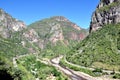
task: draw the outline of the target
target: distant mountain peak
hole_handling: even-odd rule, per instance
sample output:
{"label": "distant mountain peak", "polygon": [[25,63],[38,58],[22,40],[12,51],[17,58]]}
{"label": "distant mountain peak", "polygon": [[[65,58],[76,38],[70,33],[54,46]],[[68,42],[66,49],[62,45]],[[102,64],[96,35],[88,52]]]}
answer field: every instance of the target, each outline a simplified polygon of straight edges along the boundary
{"label": "distant mountain peak", "polygon": [[[78,41],[82,40],[88,35],[87,31],[81,28],[74,23],[70,21],[66,18],[62,16],[54,16],[52,17],[38,21],[33,23],[29,25],[29,29],[27,30],[34,29],[35,32],[36,30],[36,34],[37,32],[39,36],[37,37],[36,38],[34,34],[33,33],[32,36],[32,37],[24,37],[27,39],[29,38],[33,43],[33,40],[36,40],[38,44],[39,41],[39,45],[43,45],[39,47],[42,48],[42,47],[44,48],[48,42],[53,43],[51,44],[55,44],[60,41],[61,41],[65,44],[67,45],[71,42],[68,41]],[[31,34],[28,33],[29,31],[26,34],[27,35],[31,35]],[[39,39],[40,37],[41,41]],[[33,34],[34,36],[33,38]]]}
{"label": "distant mountain peak", "polygon": [[59,22],[64,22],[64,23],[68,22],[66,23],[70,25],[69,28],[71,25],[74,29],[79,30],[81,30],[81,28],[76,24],[70,21],[70,20],[63,16],[54,16],[49,19],[51,19],[55,20]]}
{"label": "distant mountain peak", "polygon": [[69,22],[69,20],[63,16],[54,16],[50,18],[57,20],[58,21],[64,21]]}

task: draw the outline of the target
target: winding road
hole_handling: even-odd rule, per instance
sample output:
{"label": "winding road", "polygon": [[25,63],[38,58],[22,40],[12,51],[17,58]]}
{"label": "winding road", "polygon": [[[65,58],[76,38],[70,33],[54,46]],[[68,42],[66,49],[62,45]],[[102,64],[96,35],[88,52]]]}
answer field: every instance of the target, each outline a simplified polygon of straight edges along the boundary
{"label": "winding road", "polygon": [[70,79],[75,80],[87,80],[85,79],[80,76],[76,74],[72,71],[66,68],[62,67],[57,64],[55,64],[51,62],[53,66],[57,68],[69,77]]}
{"label": "winding road", "polygon": [[77,73],[77,72],[65,67],[59,65],[60,59],[64,58],[62,57],[64,56],[60,56],[55,58],[51,60],[50,61],[51,65],[57,68],[68,76],[70,79],[75,80],[96,80],[90,76],[86,75],[82,73]]}
{"label": "winding road", "polygon": [[[49,59],[45,60],[37,59],[39,61],[45,64],[49,64],[57,68],[70,78],[72,80],[95,80],[90,78],[91,77],[87,78],[89,77],[85,78],[87,77],[82,74],[75,73],[74,71],[65,67],[63,67],[59,65],[60,59],[62,59],[62,57],[57,57],[51,60],[47,60]],[[27,55],[22,55],[15,57],[13,57],[13,63],[14,67],[17,67],[17,63],[16,60],[23,57],[29,56],[29,54],[25,54]]]}
{"label": "winding road", "polygon": [[[63,59],[63,56],[59,56],[59,57],[54,58],[50,60],[48,59],[43,59],[45,58],[41,59],[37,59],[37,61],[39,61],[45,64],[54,66],[55,67],[59,70],[61,71],[66,75],[72,80],[115,80],[113,79],[109,79],[97,78],[90,76],[89,75],[82,72],[78,72],[70,69],[66,67],[64,67],[60,65],[59,64],[61,59]],[[13,63],[14,67],[17,67],[17,63],[16,60],[23,57],[31,55],[29,54],[25,54],[27,55],[22,55],[15,57],[13,57]],[[71,64],[71,63],[70,62],[70,64]],[[72,63],[72,65],[73,65],[73,64]]]}
{"label": "winding road", "polygon": [[[64,58],[63,58],[66,63],[76,67],[82,68],[90,70],[93,70],[91,71],[95,70],[95,68],[91,68],[82,66],[75,64],[72,63],[66,60],[65,56]],[[114,71],[109,70],[105,70],[103,69],[102,71],[107,73],[110,74]],[[115,71],[115,73],[119,73],[120,75],[120,72],[119,71]]]}

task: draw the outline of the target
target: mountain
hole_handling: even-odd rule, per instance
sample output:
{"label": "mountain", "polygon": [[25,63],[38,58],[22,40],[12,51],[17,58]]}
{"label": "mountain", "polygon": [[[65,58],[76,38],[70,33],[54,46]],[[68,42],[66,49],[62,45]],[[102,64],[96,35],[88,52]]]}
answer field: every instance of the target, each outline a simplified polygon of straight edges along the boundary
{"label": "mountain", "polygon": [[26,26],[24,22],[16,19],[11,16],[7,13],[1,9],[0,10],[0,35],[5,38],[7,38],[11,36],[11,34],[17,31],[20,31],[24,29],[25,27],[26,29]]}
{"label": "mountain", "polygon": [[[68,38],[71,40],[81,40],[87,35],[80,36],[77,38],[69,38],[66,34],[66,37],[62,36],[64,35],[61,27],[62,24],[65,28],[67,24],[71,28],[67,28],[73,32],[73,35],[77,36],[81,34],[82,33],[86,32],[86,30],[83,30],[83,32],[79,32],[81,29],[73,23],[70,22],[65,20],[65,18],[63,17],[52,17],[51,19],[47,19],[40,21],[41,22],[31,24],[29,27],[25,27],[27,26],[21,21],[14,18],[7,13],[0,9],[0,78],[6,80],[35,80],[39,79],[44,80],[49,80],[52,78],[53,80],[53,78],[57,80],[68,80],[68,78],[60,72],[54,67],[53,66],[44,64],[39,61],[35,54],[40,54],[37,56],[41,57],[41,54],[44,54],[48,56],[51,55],[51,52],[49,51],[60,51],[61,49],[61,53],[65,48],[67,48],[68,43],[66,41],[66,46],[64,40]],[[52,56],[55,56],[59,54],[54,52],[55,53],[52,53]],[[41,49],[45,49],[44,52],[45,53],[41,52]],[[34,73],[36,69],[37,69],[37,74],[34,74]],[[48,47],[49,43],[51,44],[48,50]],[[68,31],[66,27],[64,31]],[[64,24],[64,20],[67,21]],[[55,50],[58,49],[59,49],[60,47],[60,50]],[[34,54],[30,54],[30,53],[34,53]],[[78,33],[75,32],[79,31],[78,32]],[[67,34],[67,33],[68,32],[64,33]],[[44,48],[47,47],[47,49]]]}
{"label": "mountain", "polygon": [[21,55],[27,54],[28,52],[27,48],[25,48],[20,44],[19,44],[17,39],[10,39],[13,35],[13,34],[26,28],[26,24],[25,26],[24,22],[21,21],[14,18],[10,15],[1,9],[0,10],[0,79],[8,80],[12,80],[21,76],[19,75],[18,71],[19,72],[23,69],[18,69],[14,68],[12,61],[13,57]]}
{"label": "mountain", "polygon": [[[7,39],[0,37],[0,79],[5,80],[35,80],[39,79],[44,80],[54,80],[52,79],[59,80],[68,80],[68,78],[60,72],[54,67],[53,66],[44,64],[37,60],[37,57],[33,54],[29,54],[29,51],[20,44],[17,43],[8,39]],[[33,70],[37,70],[37,74],[33,74],[36,72]]]}
{"label": "mountain", "polygon": [[103,25],[110,24],[116,24],[120,22],[120,0],[100,0],[100,2],[92,16],[90,27],[90,32],[98,30],[98,29],[103,27]]}
{"label": "mountain", "polygon": [[[88,31],[84,29],[81,28],[74,23],[70,21],[66,18],[62,16],[56,16],[49,18],[38,21],[35,22],[31,24],[27,27],[26,27],[25,23],[21,21],[14,18],[7,13],[1,9],[0,10],[0,34],[2,38],[6,38],[11,40],[12,41],[17,44],[20,44],[30,52],[28,53],[38,53],[38,51],[46,49],[49,49],[53,51],[54,52],[59,53],[60,49],[62,49],[64,54],[67,51],[63,49],[67,49],[68,51],[68,46],[71,47],[77,43],[78,42],[82,40],[88,35]],[[62,54],[62,51],[61,52]]]}
{"label": "mountain", "polygon": [[[26,27],[26,25],[21,21],[14,18],[7,13],[0,9],[0,78],[4,78],[4,80],[14,80],[12,79],[19,80],[54,80],[69,80],[61,71],[57,71],[57,69],[50,64],[49,66],[49,60],[57,56],[63,55],[64,56],[63,63],[65,59],[69,63],[68,67],[70,67],[73,69],[77,70],[81,70],[86,73],[92,73],[92,70],[87,70],[86,66],[87,67],[93,68],[99,71],[98,72],[94,74],[99,74],[99,72],[102,72],[101,69],[109,70],[115,72],[120,70],[120,26],[119,22],[120,16],[119,18],[120,13],[119,12],[120,8],[118,0],[101,0],[95,12],[93,13],[90,28],[90,33],[88,36],[88,31],[79,27],[79,26],[62,16],[56,16],[34,22]],[[71,74],[74,74],[70,76],[76,79],[76,75],[73,73]],[[84,69],[78,68],[81,66],[85,66],[85,67]],[[65,68],[65,70],[70,70],[66,68]],[[117,76],[118,76],[119,79],[119,73]],[[71,65],[75,65],[74,67]]]}
{"label": "mountain", "polygon": [[112,69],[117,70],[119,71],[120,67],[120,44],[119,46],[120,42],[120,24],[115,24],[117,25],[109,25],[105,26],[101,29],[97,31],[92,33],[85,39],[81,42],[74,48],[69,52],[67,56],[67,60],[73,63],[84,66],[96,68],[108,69],[112,70],[114,70]]}
{"label": "mountain", "polygon": [[[82,40],[87,36],[88,32],[87,30],[82,29],[74,23],[70,22],[69,20],[64,17],[60,16],[57,16],[46,19],[33,23],[27,27],[26,26],[23,22],[14,18],[7,13],[1,9],[0,10],[0,78],[6,80],[35,80],[39,79],[44,80],[50,80],[51,78],[57,80],[68,80],[68,78],[60,72],[54,67],[53,66],[44,64],[39,61],[38,62],[38,57],[41,58],[39,57],[45,58],[46,56],[51,58],[57,56],[61,54],[65,54],[70,48],[68,47],[71,47],[77,43],[77,42]],[[33,70],[37,70],[37,72],[35,71]]]}
{"label": "mountain", "polygon": [[[28,43],[33,44],[35,48],[36,47],[43,50],[44,49],[51,49],[55,51],[57,51],[59,47],[59,51],[62,47],[63,48],[60,53],[62,53],[62,50],[64,50],[65,53],[65,50],[64,49],[68,48],[68,46],[72,46],[78,42],[82,40],[88,35],[88,31],[84,29],[81,28],[74,23],[70,21],[66,18],[62,16],[55,16],[50,18],[49,18],[38,21],[35,22],[29,25],[28,24],[28,28],[20,32],[21,36],[22,36],[21,41],[25,47],[28,46]],[[33,48],[31,47],[29,47],[29,51],[30,49],[34,52],[35,52]]]}
{"label": "mountain", "polygon": [[66,40],[67,43],[69,39],[70,40],[83,40],[86,36],[86,30],[82,29],[74,23],[70,21],[66,18],[62,16],[56,16],[54,17],[53,17],[39,21],[36,22],[28,26],[30,30],[33,29],[37,32],[40,38],[40,39],[44,39],[48,38],[48,42],[49,41],[53,43],[55,43],[60,40]]}
{"label": "mountain", "polygon": [[73,63],[76,64],[88,67],[96,68],[100,68],[103,69],[119,71],[120,69],[120,23],[119,25],[120,19],[120,12],[119,14],[120,9],[119,0],[101,0],[98,6],[96,11],[93,13],[92,18],[91,24],[90,27],[90,32],[93,32],[88,35],[88,36],[69,52],[68,51],[68,55],[66,56],[68,61]]}

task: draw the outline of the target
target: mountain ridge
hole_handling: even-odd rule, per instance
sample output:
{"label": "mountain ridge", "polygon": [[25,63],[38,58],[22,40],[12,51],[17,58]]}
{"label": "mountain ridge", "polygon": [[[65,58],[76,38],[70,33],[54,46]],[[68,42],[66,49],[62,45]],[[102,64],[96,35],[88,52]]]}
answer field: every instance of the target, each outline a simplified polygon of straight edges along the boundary
{"label": "mountain ridge", "polygon": [[15,32],[23,30],[25,27],[26,29],[26,26],[24,22],[20,20],[18,20],[14,18],[7,13],[1,9],[0,10],[0,33],[2,37],[6,38],[10,38],[11,34]]}
{"label": "mountain ridge", "polygon": [[[64,55],[65,55],[66,60],[70,62],[81,66],[90,67],[94,68],[97,71],[88,71],[84,69],[75,68],[75,70],[81,70],[84,72],[90,73],[95,72],[95,74],[99,75],[104,74],[109,74],[107,73],[102,73],[102,70],[106,69],[114,72],[110,74],[115,74],[115,72],[120,70],[120,38],[120,15],[119,11],[120,9],[119,0],[100,0],[100,2],[92,16],[90,27],[90,35],[87,30],[81,28],[77,25],[66,18],[62,16],[55,16],[45,19],[37,21],[28,25],[28,27],[24,24],[25,23],[14,18],[2,10],[0,10],[0,63],[0,77],[2,72],[6,71],[7,73],[5,74],[9,74],[15,79],[30,80],[41,79],[46,80],[48,76],[56,77],[54,78],[62,80],[67,80],[67,78],[60,73],[62,72],[58,72],[54,67],[42,64],[40,61],[41,58],[44,61],[43,59],[51,59],[57,56]],[[24,54],[28,54],[28,56],[22,57],[18,60],[19,55],[26,55]],[[20,66],[14,67],[14,63]],[[12,60],[13,58],[13,62],[12,64]],[[73,66],[72,69],[74,69]],[[119,79],[119,74],[118,77]]]}
{"label": "mountain ridge", "polygon": [[[34,29],[34,31],[36,31],[41,39],[44,38],[42,39],[48,38],[48,42],[49,40],[50,42],[55,43],[59,40],[66,40],[64,39],[69,40],[80,40],[84,39],[86,35],[87,35],[85,30],[82,29],[82,30],[74,23],[73,23],[66,18],[62,16],[54,16],[56,17],[52,17],[38,21],[37,21],[34,23],[29,25],[28,28],[30,29]],[[83,32],[80,31],[84,30],[83,31]],[[85,36],[84,34],[85,32]],[[68,44],[68,41],[67,42]]]}
{"label": "mountain ridge", "polygon": [[90,25],[90,28],[89,32],[95,31],[99,29],[99,28],[103,28],[101,27],[108,24],[116,24],[120,22],[120,11],[119,13],[120,9],[120,1],[118,0],[100,0],[100,1],[95,11],[93,12]]}

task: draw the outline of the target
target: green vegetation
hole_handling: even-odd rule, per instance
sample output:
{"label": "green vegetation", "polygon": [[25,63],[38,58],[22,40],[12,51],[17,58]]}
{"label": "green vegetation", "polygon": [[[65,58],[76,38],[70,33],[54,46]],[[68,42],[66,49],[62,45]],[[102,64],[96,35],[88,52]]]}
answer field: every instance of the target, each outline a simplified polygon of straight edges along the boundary
{"label": "green vegetation", "polygon": [[[65,39],[67,39],[68,41],[71,32],[78,34],[79,33],[86,33],[87,31],[83,29],[82,30],[78,30],[72,27],[75,25],[75,24],[69,21],[58,21],[55,19],[53,18],[55,17],[51,18],[50,18],[39,21],[37,21],[34,23],[28,26],[29,29],[33,29],[37,32],[40,37],[40,38],[44,39],[42,38],[48,38],[53,34],[49,32],[54,32],[54,30],[57,31],[62,30],[64,37],[65,35]],[[69,36],[67,36],[68,34]]]}
{"label": "green vegetation", "polygon": [[85,73],[95,77],[98,76],[102,75],[102,73],[101,69],[97,69],[93,71],[91,70],[89,70],[85,68],[80,67],[82,68],[74,66],[69,64],[64,61],[64,59],[61,59],[60,64],[62,66],[64,66],[76,71],[84,72]]}
{"label": "green vegetation", "polygon": [[15,56],[18,55],[22,55],[27,53],[27,49],[23,47],[20,43],[17,43],[11,40],[5,39],[1,37],[0,38],[0,54],[1,52],[0,56],[2,56],[10,59]]}
{"label": "green vegetation", "polygon": [[93,69],[93,72],[97,72],[102,73],[102,69],[98,68],[97,67],[94,71]]}
{"label": "green vegetation", "polygon": [[[120,34],[119,36],[120,30],[120,24],[115,24],[117,25],[107,25],[101,29],[97,31],[92,33],[85,39],[81,42],[75,47],[70,51],[69,51],[67,55],[67,59],[68,61],[73,63],[76,64],[83,66],[97,68],[99,68],[113,70],[113,69],[117,71],[120,69],[120,57],[119,46],[119,42]],[[111,67],[109,68],[105,68],[108,67],[110,65]],[[99,65],[98,67],[98,63],[100,63]]]}
{"label": "green vegetation", "polygon": [[113,76],[113,78],[118,79],[120,79],[120,74],[119,73],[115,73]]}
{"label": "green vegetation", "polygon": [[112,72],[113,69],[118,71],[119,69],[119,65],[115,65],[107,64],[100,62],[95,62],[91,65],[94,66],[97,68],[104,68],[106,70],[111,70]]}
{"label": "green vegetation", "polygon": [[[39,55],[41,57],[53,58],[54,57],[62,54],[62,55],[67,53],[71,48],[77,44],[79,39],[74,40],[74,36],[78,35],[81,36],[81,35],[79,35],[81,33],[83,37],[85,35],[87,34],[87,30],[81,29],[82,30],[78,30],[72,27],[75,25],[75,24],[69,21],[60,21],[55,19],[58,17],[54,17],[46,19],[40,21],[36,21],[36,22],[29,25],[27,31],[26,29],[25,33],[28,33],[28,31],[33,30],[37,33],[32,35],[34,36],[32,37],[34,37],[39,40],[37,41],[40,43],[34,43],[35,46],[39,48],[41,47],[39,46],[43,44],[44,48],[45,49],[41,49],[41,51]],[[57,42],[52,42],[52,40],[50,39],[54,38],[52,39],[56,39],[58,38],[54,36],[56,36],[60,34],[60,33],[64,35],[61,35],[61,37],[64,37],[64,40],[59,40],[59,37]],[[70,35],[74,34],[73,35],[73,36]],[[25,37],[24,41],[26,39]],[[30,41],[29,39],[28,41]]]}
{"label": "green vegetation", "polygon": [[[12,78],[17,79],[19,78],[20,80],[21,76],[23,76],[24,71],[23,71],[19,69],[17,69],[13,67],[12,58],[16,56],[22,55],[28,53],[26,48],[22,48],[24,47],[22,45],[15,42],[9,39],[5,39],[1,37],[0,38],[0,70],[3,72],[7,72],[10,76],[11,74]],[[25,74],[24,76],[26,76]]]}
{"label": "green vegetation", "polygon": [[119,5],[120,3],[120,2],[114,2],[109,5],[105,5],[105,6],[98,9],[96,10],[99,12],[109,11],[110,9]]}
{"label": "green vegetation", "polygon": [[[46,80],[47,77],[52,76],[56,78],[56,80],[67,80],[67,79],[63,74],[53,67],[48,65],[46,65],[37,61],[36,60],[35,56],[40,57],[48,58],[50,59],[54,57],[59,55],[64,54],[69,51],[72,47],[73,46],[77,44],[77,39],[76,41],[72,40],[70,40],[68,35],[71,35],[70,32],[77,33],[77,34],[80,33],[78,29],[78,31],[74,29],[73,28],[71,25],[73,23],[69,22],[60,22],[56,20],[52,19],[44,19],[46,20],[39,21],[30,25],[28,28],[21,31],[15,32],[9,31],[10,35],[10,37],[9,39],[5,39],[1,37],[0,38],[0,70],[4,70],[8,72],[15,80],[35,80],[35,78],[39,78],[43,80]],[[54,36],[54,34],[57,34],[56,31],[61,32],[62,29],[64,31],[63,36],[65,36],[65,39],[66,40],[57,41],[59,42],[55,43],[50,42],[50,38]],[[18,67],[16,68],[12,66],[14,66],[12,62],[13,57],[17,57],[21,55],[27,54],[31,54],[29,53],[35,53],[37,54],[33,57],[28,56],[30,57],[21,58],[21,59],[17,61]],[[38,71],[38,73],[36,74],[32,73],[31,70],[34,71],[36,68]],[[44,49],[40,49],[41,44],[43,44],[44,45]],[[36,39],[38,40],[37,44],[36,42],[31,42],[34,40],[32,39]],[[34,69],[30,67],[35,63]],[[60,25],[61,27],[58,26]],[[58,29],[55,28],[57,27]],[[26,36],[27,34],[27,38]],[[40,44],[38,44],[39,42]],[[70,29],[67,29],[68,28]],[[70,44],[72,45],[69,45]]]}
{"label": "green vegetation", "polygon": [[72,46],[67,46],[66,43],[65,45],[63,41],[59,41],[55,44],[57,45],[52,45],[51,43],[47,44],[46,48],[44,50],[43,49],[39,55],[40,57],[44,57],[45,59],[45,57],[50,59],[55,57],[59,55],[64,55],[69,51]]}
{"label": "green vegetation", "polygon": [[[41,62],[40,62],[39,58],[45,58],[50,59],[60,55],[66,55],[66,59],[70,62],[78,65],[85,66],[85,68],[81,67],[74,66],[69,64],[62,59],[60,62],[60,65],[63,66],[67,67],[76,71],[81,71],[88,74],[92,76],[99,76],[105,74],[102,70],[104,69],[109,70],[113,70],[113,78],[117,78],[120,79],[120,74],[116,73],[115,72],[120,70],[120,24],[112,25],[106,25],[101,29],[97,31],[92,33],[84,40],[78,43],[79,39],[75,37],[77,36],[82,37],[87,34],[87,31],[83,29],[82,30],[78,30],[74,28],[75,24],[69,21],[60,21],[53,18],[48,18],[50,19],[45,19],[41,21],[38,21],[28,26],[28,28],[21,31],[16,32],[8,31],[9,35],[10,33],[10,37],[9,39],[5,39],[1,37],[5,30],[1,31],[0,42],[0,74],[5,73],[5,74],[9,74],[13,79],[18,80],[36,80],[34,79],[38,78],[41,80],[48,80],[52,77],[53,78],[55,78],[55,80],[67,80],[69,79],[54,67],[48,64],[48,65]],[[101,12],[108,11],[114,7],[115,7],[120,3],[114,2],[109,5],[104,6],[97,10]],[[14,57],[16,57],[17,65],[17,67],[14,67],[13,61],[12,61]],[[63,34],[59,37],[64,37],[64,40],[59,40],[58,34]],[[20,58],[18,57],[21,55],[26,55],[24,54],[28,54],[30,55]],[[87,69],[87,67],[91,67],[95,69],[96,70]],[[4,19],[0,25],[1,25],[3,28],[2,23],[4,23]],[[58,42],[54,42],[55,39]],[[34,56],[33,54],[29,53],[34,53]],[[42,45],[43,49],[41,47]],[[0,13],[1,15],[1,10]],[[15,20],[14,18],[13,21]]]}
{"label": "green vegetation", "polygon": [[64,76],[61,72],[57,71],[58,70],[53,67],[49,65],[46,65],[35,59],[37,58],[33,55],[29,55],[29,56],[18,59],[17,62],[19,66],[24,66],[24,67],[28,73],[29,73],[33,76],[35,76],[35,77],[40,79],[41,80],[47,80],[48,79],[49,80],[49,78],[51,75],[54,79],[55,77],[55,80],[68,80],[66,76]]}
{"label": "green vegetation", "polygon": [[71,33],[79,34],[80,33],[86,34],[87,31],[84,29],[78,30],[72,27],[75,25],[75,24],[69,21],[59,21],[55,19],[54,18],[54,17],[46,19],[39,21],[37,21],[33,23],[28,26],[28,30],[33,29],[37,32],[39,37],[42,39],[48,39],[54,34],[55,34],[56,31],[61,31],[62,30],[63,35],[66,40],[70,40]]}
{"label": "green vegetation", "polygon": [[119,35],[117,39],[117,47],[119,51],[120,49],[120,32],[117,34]]}
{"label": "green vegetation", "polygon": [[50,42],[47,44],[45,49],[41,50],[40,55],[39,53],[39,57],[41,57],[51,59],[57,56],[62,55],[66,55],[68,51],[69,52],[75,45],[76,47],[76,45],[78,42],[79,41],[69,40],[69,45],[67,45],[63,42],[65,41],[58,41],[56,44],[56,45],[50,43]]}

